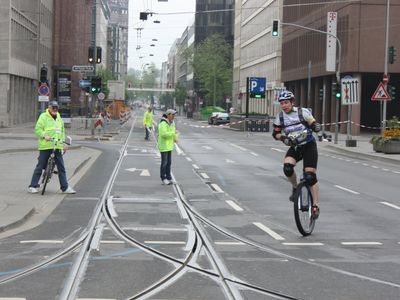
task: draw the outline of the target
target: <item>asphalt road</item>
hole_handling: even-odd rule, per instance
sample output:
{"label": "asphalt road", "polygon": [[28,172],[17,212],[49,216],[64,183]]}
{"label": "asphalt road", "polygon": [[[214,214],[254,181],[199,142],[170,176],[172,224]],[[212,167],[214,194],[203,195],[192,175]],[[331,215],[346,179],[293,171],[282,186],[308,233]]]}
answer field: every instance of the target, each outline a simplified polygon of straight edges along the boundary
{"label": "asphalt road", "polygon": [[[174,152],[172,168],[178,187],[194,212],[203,218],[204,240],[199,243],[190,264],[196,267],[183,272],[160,288],[147,295],[148,299],[230,299],[220,280],[215,277],[215,261],[223,268],[228,278],[238,280],[262,288],[264,292],[235,284],[233,289],[239,293],[232,299],[398,299],[400,294],[399,219],[399,201],[396,197],[399,182],[398,165],[371,161],[361,157],[357,159],[320,149],[319,171],[321,216],[312,235],[304,239],[298,232],[293,217],[292,206],[288,199],[290,187],[283,175],[282,166],[285,146],[272,140],[269,133],[250,134],[219,128],[198,128],[190,125],[182,126],[178,125],[181,135],[178,152]],[[159,158],[154,141],[146,142],[139,118],[129,141],[128,147],[112,187],[112,194],[116,221],[139,243],[148,246],[149,250],[125,242],[110,229],[105,220],[101,240],[94,249],[77,294],[77,299],[124,299],[131,298],[164,278],[179,265],[174,260],[183,261],[194,248],[195,235],[190,220],[178,200],[177,187],[162,186],[159,177]],[[101,149],[103,153],[94,166],[76,187],[77,194],[69,196],[40,227],[1,240],[0,274],[11,273],[28,265],[42,261],[78,238],[84,230],[115,166],[124,138],[130,129],[126,126],[119,138],[111,142],[84,144]],[[7,297],[26,299],[58,299],[76,255],[72,253],[60,260],[32,274],[0,286],[0,299]],[[216,256],[211,258],[207,248],[208,239]],[[166,256],[156,255],[151,249],[155,249]]]}

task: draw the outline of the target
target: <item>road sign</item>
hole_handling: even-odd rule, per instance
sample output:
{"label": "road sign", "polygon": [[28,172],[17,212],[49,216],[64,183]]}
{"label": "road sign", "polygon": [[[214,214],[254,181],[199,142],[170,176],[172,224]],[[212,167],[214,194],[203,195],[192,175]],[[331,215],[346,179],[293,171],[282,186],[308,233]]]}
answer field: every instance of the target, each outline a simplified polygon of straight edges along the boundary
{"label": "road sign", "polygon": [[327,32],[330,34],[327,34],[326,39],[326,71],[329,72],[335,72],[336,70],[336,47],[337,41],[335,37],[333,36],[337,36],[337,12],[328,12],[327,15]]}
{"label": "road sign", "polygon": [[358,79],[355,79],[349,76],[347,76],[341,79],[341,97],[342,105],[346,105],[357,104],[360,102],[359,83]]}
{"label": "road sign", "polygon": [[105,94],[101,92],[97,95],[97,98],[100,100],[104,100],[105,98]]}
{"label": "road sign", "polygon": [[42,83],[39,87],[38,90],[38,94],[41,96],[49,96],[50,92],[50,90],[46,83]]}
{"label": "road sign", "polygon": [[41,102],[49,102],[49,96],[45,96],[39,95],[38,97],[38,101]]}
{"label": "road sign", "polygon": [[389,74],[384,74],[383,77],[382,82],[383,84],[387,84],[390,80],[390,78]]}
{"label": "road sign", "polygon": [[371,100],[376,101],[387,100],[391,100],[391,98],[388,93],[382,82],[380,82],[376,90],[371,98]]}
{"label": "road sign", "polygon": [[79,87],[82,88],[90,87],[91,85],[91,80],[80,80],[79,83]]}
{"label": "road sign", "polygon": [[72,66],[72,72],[82,72],[80,73],[94,72],[94,66],[90,65],[76,65]]}
{"label": "road sign", "polygon": [[265,98],[266,82],[266,78],[262,77],[251,77],[249,78],[250,88],[250,97],[253,98]]}

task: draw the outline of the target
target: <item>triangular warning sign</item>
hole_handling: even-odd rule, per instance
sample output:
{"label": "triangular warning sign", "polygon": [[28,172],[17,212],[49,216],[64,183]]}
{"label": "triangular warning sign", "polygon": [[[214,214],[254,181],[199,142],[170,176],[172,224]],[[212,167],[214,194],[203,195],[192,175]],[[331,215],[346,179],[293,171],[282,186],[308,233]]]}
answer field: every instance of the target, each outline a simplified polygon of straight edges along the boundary
{"label": "triangular warning sign", "polygon": [[391,100],[391,98],[388,93],[382,82],[381,81],[377,88],[375,92],[371,98],[371,100],[379,101],[382,100]]}

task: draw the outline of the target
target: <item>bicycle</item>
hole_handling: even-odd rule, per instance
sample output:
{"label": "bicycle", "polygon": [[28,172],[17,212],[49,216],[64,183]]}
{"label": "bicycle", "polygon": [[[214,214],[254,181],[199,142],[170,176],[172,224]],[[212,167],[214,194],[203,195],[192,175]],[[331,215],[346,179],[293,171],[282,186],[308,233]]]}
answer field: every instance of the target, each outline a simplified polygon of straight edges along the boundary
{"label": "bicycle", "polygon": [[[296,225],[300,233],[304,236],[308,236],[313,232],[315,225],[316,219],[312,212],[313,202],[313,198],[310,187],[304,177],[304,175],[300,176],[300,181],[295,190],[293,194],[294,214]],[[289,139],[292,141],[293,145],[302,145],[306,140],[309,133],[307,129],[299,132],[292,133],[288,135]]]}
{"label": "bicycle", "polygon": [[[64,144],[71,145],[71,141],[72,141],[71,137],[67,136],[68,142],[64,141],[60,139],[52,138],[53,144],[53,148],[47,162],[46,167],[43,171],[42,176],[42,180],[41,185],[43,185],[41,193],[41,195],[44,195],[47,185],[50,181],[52,176],[52,174],[57,174],[57,172],[55,169],[56,164],[55,159],[55,155],[56,147],[59,142],[63,142]],[[64,152],[63,150],[62,155]]]}

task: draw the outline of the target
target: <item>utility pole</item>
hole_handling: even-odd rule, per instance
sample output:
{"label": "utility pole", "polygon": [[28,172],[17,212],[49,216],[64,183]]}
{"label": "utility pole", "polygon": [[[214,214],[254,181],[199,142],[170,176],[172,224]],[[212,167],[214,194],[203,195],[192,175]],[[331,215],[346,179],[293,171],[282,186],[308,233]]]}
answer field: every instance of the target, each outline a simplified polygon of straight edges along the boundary
{"label": "utility pole", "polygon": [[[384,74],[384,78],[388,78],[388,54],[389,34],[389,25],[390,5],[390,0],[387,0],[386,9],[386,20],[385,41],[385,47]],[[389,100],[383,100],[382,124],[381,133],[384,134],[384,131],[386,127],[387,102]],[[387,91],[387,82],[383,82],[384,86]]]}
{"label": "utility pole", "polygon": [[[328,32],[308,27],[300,25],[293,23],[287,23],[283,22],[280,24],[285,25],[292,26],[308,30],[325,34],[335,38],[338,43],[338,58],[336,74],[336,78],[337,84],[340,84],[340,78],[341,58],[341,47],[342,49],[341,43],[337,36],[334,35]],[[334,143],[337,144],[338,142],[338,130],[339,124],[338,126],[339,118],[339,101],[336,101],[336,115],[335,130],[335,134]]]}
{"label": "utility pole", "polygon": [[[92,13],[91,35],[92,34],[91,46],[93,50],[93,68],[94,66],[93,76],[96,76],[97,53],[96,42],[96,37],[97,17],[97,0],[93,0]],[[91,113],[93,113],[93,109],[95,106],[96,97],[95,94],[91,94],[91,99],[92,97],[90,108],[91,106]]]}

